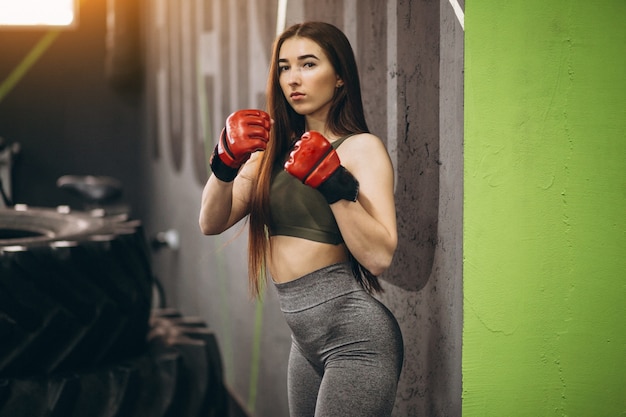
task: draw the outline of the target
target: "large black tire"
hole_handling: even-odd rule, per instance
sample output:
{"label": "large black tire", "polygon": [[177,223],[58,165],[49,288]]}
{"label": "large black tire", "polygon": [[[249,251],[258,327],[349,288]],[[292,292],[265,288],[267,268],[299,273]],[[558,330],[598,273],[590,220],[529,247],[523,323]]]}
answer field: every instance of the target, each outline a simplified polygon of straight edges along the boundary
{"label": "large black tire", "polygon": [[201,320],[184,318],[177,312],[154,311],[148,341],[148,348],[142,355],[108,366],[77,372],[38,377],[0,379],[0,417],[197,417],[226,417],[230,414],[227,405],[227,393],[223,386],[221,357],[215,336]]}
{"label": "large black tire", "polygon": [[53,209],[20,207],[16,209],[0,209],[0,341],[0,378],[38,376],[92,368],[118,362],[136,356],[145,350],[152,295],[152,277],[149,249],[140,223],[120,217],[94,217],[87,213],[63,213]]}

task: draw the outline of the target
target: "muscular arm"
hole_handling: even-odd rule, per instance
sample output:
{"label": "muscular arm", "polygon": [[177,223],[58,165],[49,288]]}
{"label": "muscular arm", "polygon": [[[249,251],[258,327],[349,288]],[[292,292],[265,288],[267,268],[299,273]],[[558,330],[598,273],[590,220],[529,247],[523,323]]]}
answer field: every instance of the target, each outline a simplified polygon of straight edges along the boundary
{"label": "muscular arm", "polygon": [[221,233],[231,227],[248,214],[249,210],[249,204],[252,191],[252,184],[258,163],[260,154],[256,152],[241,169],[241,170],[233,182],[224,182],[219,180],[213,175],[210,176],[203,190],[199,220],[200,230],[206,235],[213,235]]}
{"label": "muscular arm", "polygon": [[357,202],[342,200],[330,205],[345,242],[353,256],[366,268],[375,275],[379,275],[385,271],[391,263],[397,244],[396,213],[393,192],[393,169],[387,151],[379,138],[370,134],[362,134],[348,139],[336,150],[343,164],[359,181],[359,193]]}
{"label": "muscular arm", "polygon": [[206,184],[202,196],[199,223],[201,231],[205,234],[219,234],[226,230],[243,218],[248,212],[254,177],[259,161],[259,151],[264,150],[269,139],[269,130],[272,122],[269,115],[264,111],[253,109],[246,109],[236,111],[227,117],[226,122],[209,162],[213,172]]}

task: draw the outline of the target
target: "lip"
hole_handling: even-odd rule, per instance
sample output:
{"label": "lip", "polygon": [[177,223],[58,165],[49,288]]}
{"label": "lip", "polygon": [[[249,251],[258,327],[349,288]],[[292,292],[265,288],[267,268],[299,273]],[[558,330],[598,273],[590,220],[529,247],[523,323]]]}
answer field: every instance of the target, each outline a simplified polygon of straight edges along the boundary
{"label": "lip", "polygon": [[302,99],[305,95],[302,93],[298,92],[294,92],[290,94],[290,98],[293,100],[298,100]]}

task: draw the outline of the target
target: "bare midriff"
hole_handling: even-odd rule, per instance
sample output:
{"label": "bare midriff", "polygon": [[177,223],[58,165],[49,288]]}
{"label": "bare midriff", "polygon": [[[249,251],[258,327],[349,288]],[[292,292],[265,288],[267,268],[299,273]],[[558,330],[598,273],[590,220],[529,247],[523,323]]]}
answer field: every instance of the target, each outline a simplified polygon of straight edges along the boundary
{"label": "bare midriff", "polygon": [[344,244],[333,245],[290,236],[277,235],[270,238],[270,251],[268,255],[268,265],[269,271],[273,280],[278,283],[288,282],[329,265],[347,261],[348,259],[348,253]]}

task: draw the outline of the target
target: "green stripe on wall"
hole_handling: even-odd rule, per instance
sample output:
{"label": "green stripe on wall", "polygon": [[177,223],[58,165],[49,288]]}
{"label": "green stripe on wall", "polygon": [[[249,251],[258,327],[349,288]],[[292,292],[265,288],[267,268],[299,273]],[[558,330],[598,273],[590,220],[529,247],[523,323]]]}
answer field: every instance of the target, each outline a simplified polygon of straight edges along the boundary
{"label": "green stripe on wall", "polygon": [[30,51],[18,65],[0,85],[0,102],[9,94],[29,70],[56,39],[60,33],[57,29],[46,33]]}
{"label": "green stripe on wall", "polygon": [[260,368],[262,326],[263,318],[263,308],[264,304],[261,296],[256,300],[255,316],[253,342],[250,375],[248,406],[248,410],[251,412],[255,412],[258,390],[258,384]]}

